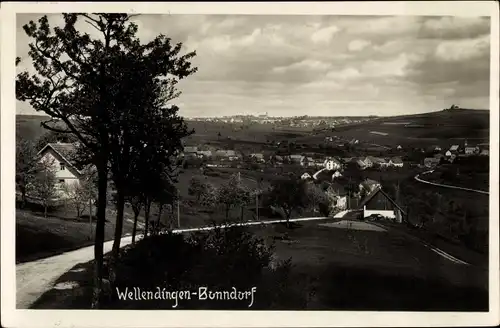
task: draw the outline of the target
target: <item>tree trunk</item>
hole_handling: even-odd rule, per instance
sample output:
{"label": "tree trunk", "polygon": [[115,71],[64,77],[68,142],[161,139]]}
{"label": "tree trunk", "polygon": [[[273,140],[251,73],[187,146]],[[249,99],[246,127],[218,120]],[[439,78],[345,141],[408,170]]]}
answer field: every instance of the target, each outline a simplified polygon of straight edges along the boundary
{"label": "tree trunk", "polygon": [[25,208],[26,206],[27,201],[26,198],[26,192],[25,188],[21,188],[21,208]]}
{"label": "tree trunk", "polygon": [[99,163],[97,168],[98,172],[98,192],[97,215],[96,229],[94,253],[95,260],[94,267],[94,283],[92,304],[92,308],[96,309],[100,307],[100,301],[102,288],[103,270],[103,248],[107,201],[107,182],[108,180],[107,159]]}
{"label": "tree trunk", "polygon": [[47,218],[47,212],[48,204],[46,203],[44,203],[44,218]]}
{"label": "tree trunk", "polygon": [[228,220],[229,216],[229,205],[226,205],[225,213],[226,221]]}
{"label": "tree trunk", "polygon": [[118,259],[123,228],[125,198],[121,187],[117,187],[117,210],[115,230],[114,239],[112,250],[110,263],[109,268],[109,275],[111,286],[113,286],[116,276],[116,266]]}
{"label": "tree trunk", "polygon": [[139,213],[139,211],[135,211],[134,209],[134,221],[132,235],[132,244],[136,243],[135,242],[136,233],[137,229],[137,225]]}
{"label": "tree trunk", "polygon": [[243,223],[244,215],[244,207],[242,204],[241,209],[241,217],[240,219]]}
{"label": "tree trunk", "polygon": [[149,201],[147,201],[144,206],[145,217],[145,221],[144,238],[146,238],[147,237],[149,225],[149,217],[151,205],[151,202]]}

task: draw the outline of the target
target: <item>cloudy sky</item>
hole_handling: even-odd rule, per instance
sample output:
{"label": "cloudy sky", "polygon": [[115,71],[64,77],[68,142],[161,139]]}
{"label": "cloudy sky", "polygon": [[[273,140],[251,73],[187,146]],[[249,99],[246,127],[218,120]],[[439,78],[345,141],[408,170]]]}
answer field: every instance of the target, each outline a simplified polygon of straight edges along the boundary
{"label": "cloudy sky", "polygon": [[[186,51],[197,50],[197,57],[192,61],[199,71],[179,85],[183,94],[178,100],[182,115],[189,117],[268,113],[273,116],[316,115],[327,116],[354,115],[393,115],[435,111],[456,104],[462,107],[482,109],[489,109],[490,18],[473,17],[331,16],[158,15],[143,15],[135,18],[141,40],[147,41],[162,33],[184,44]],[[29,41],[21,27],[37,15],[17,15],[17,55],[24,59],[18,70],[31,69],[27,54]],[[33,114],[33,110],[25,103],[17,102],[17,113]],[[52,14],[48,19],[52,24],[61,25],[62,18]],[[89,30],[83,22],[79,28]]]}

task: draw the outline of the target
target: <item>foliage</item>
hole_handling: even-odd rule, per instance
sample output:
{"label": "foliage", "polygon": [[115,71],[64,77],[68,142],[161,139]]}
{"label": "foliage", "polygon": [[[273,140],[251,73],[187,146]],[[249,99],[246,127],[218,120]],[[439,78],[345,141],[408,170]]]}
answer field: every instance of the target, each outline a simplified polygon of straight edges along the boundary
{"label": "foliage", "polygon": [[[183,120],[177,115],[178,107],[165,104],[179,95],[175,85],[182,79],[194,73],[196,68],[191,67],[190,59],[195,56],[194,51],[180,56],[182,45],[172,43],[168,37],[160,35],[143,45],[137,36],[138,26],[130,21],[131,15],[106,13],[94,14],[63,14],[64,26],[51,29],[46,15],[36,22],[31,21],[22,28],[31,39],[29,55],[37,72],[33,75],[25,71],[18,74],[16,81],[16,98],[21,101],[28,101],[35,110],[44,112],[51,118],[41,124],[49,130],[74,135],[85,148],[88,161],[96,165],[98,176],[98,202],[97,207],[95,292],[93,306],[98,307],[101,286],[103,245],[108,171],[111,168],[121,204],[125,196],[124,184],[132,178],[127,175],[133,167],[130,159],[146,155],[148,165],[139,165],[154,173],[148,182],[152,183],[159,177],[158,172],[169,171],[171,158],[179,148],[180,143],[179,136],[189,134]],[[94,31],[92,35],[78,31],[76,23],[84,20]],[[117,224],[116,233],[121,239],[121,225]],[[22,58],[16,58],[16,65],[21,62]],[[138,152],[132,156],[132,149]],[[144,148],[139,150],[138,144]]]}
{"label": "foliage", "polygon": [[23,205],[23,207],[26,203],[26,195],[29,184],[33,182],[39,169],[37,152],[34,143],[28,140],[24,140],[19,136],[17,136],[16,141],[16,174],[15,178],[17,187],[21,193]]}
{"label": "foliage", "polygon": [[198,177],[192,177],[190,180],[189,185],[188,194],[197,197],[195,198],[199,201],[205,190],[206,186],[204,182]]}
{"label": "foliage", "polygon": [[306,188],[306,182],[300,179],[291,178],[289,179],[284,178],[272,182],[270,191],[265,199],[265,203],[282,209],[288,222],[294,210],[295,211],[302,209],[307,206],[308,202]]}
{"label": "foliage", "polygon": [[83,171],[83,173],[78,182],[70,184],[65,184],[64,187],[65,192],[68,198],[75,208],[77,213],[77,217],[79,218],[86,208],[89,202],[93,203],[97,196],[96,186],[97,188],[95,172],[88,168]]}
{"label": "foliage", "polygon": [[226,220],[229,218],[229,210],[236,206],[245,206],[250,200],[250,191],[242,184],[240,179],[238,175],[232,175],[225,183],[221,184],[217,190],[217,202],[225,206]]}
{"label": "foliage", "polygon": [[53,202],[57,196],[56,182],[56,178],[54,166],[54,162],[49,160],[45,160],[47,161],[37,163],[37,169],[32,182],[28,186],[27,192],[32,196],[39,199],[44,207],[44,215],[46,218],[48,208]]}
{"label": "foliage", "polygon": [[322,215],[328,216],[330,211],[329,210],[329,201],[325,191],[321,190],[323,189],[314,184],[307,184],[306,189],[309,204],[312,208],[314,212],[318,209]]}
{"label": "foliage", "polygon": [[[126,287],[135,286],[147,289],[155,289],[158,285],[170,290],[194,290],[201,286],[206,286],[212,290],[230,290],[233,286],[239,290],[250,290],[253,286],[257,287],[253,308],[258,309],[271,309],[284,302],[291,306],[299,307],[304,305],[304,296],[289,287],[294,284],[290,273],[292,268],[290,261],[273,264],[273,245],[266,245],[262,239],[256,237],[246,229],[234,227],[229,229],[216,229],[186,237],[175,234],[161,235],[142,240],[120,254],[116,284],[122,290]],[[175,309],[247,309],[251,300],[239,301],[201,301],[194,299],[179,301],[179,306]],[[111,308],[172,308],[173,302],[168,300],[159,300],[134,302],[130,301],[118,301],[115,296],[107,306]]]}

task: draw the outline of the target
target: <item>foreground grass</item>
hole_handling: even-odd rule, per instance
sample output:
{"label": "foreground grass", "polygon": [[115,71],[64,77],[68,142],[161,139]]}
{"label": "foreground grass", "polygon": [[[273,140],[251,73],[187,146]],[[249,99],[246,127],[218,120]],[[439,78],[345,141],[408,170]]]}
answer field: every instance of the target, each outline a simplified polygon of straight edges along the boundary
{"label": "foreground grass", "polygon": [[[464,266],[455,264],[440,257],[422,245],[390,230],[383,232],[349,230],[327,227],[313,222],[295,225],[291,230],[279,224],[252,228],[253,232],[268,243],[275,243],[275,253],[276,261],[292,258],[292,266],[287,283],[282,287],[290,297],[284,297],[277,303],[261,309],[274,310],[284,309],[289,310],[307,309],[312,310],[381,310],[404,311],[488,311],[487,271],[481,270],[474,266]],[[78,265],[59,279],[58,284],[76,282],[79,287],[66,289],[53,289],[44,294],[32,307],[36,309],[87,309],[90,305],[92,273],[92,262]],[[171,308],[170,304],[164,303],[124,302],[115,299],[107,303],[107,308],[124,309]],[[206,303],[194,302],[180,309],[202,309],[211,308]],[[210,272],[217,272],[221,277],[225,277],[226,271],[215,264],[213,268],[204,268]],[[256,297],[266,298],[266,284],[259,286]],[[247,308],[245,303],[240,309]],[[295,302],[290,300],[296,296]],[[196,263],[198,259],[191,259]]]}
{"label": "foreground grass", "polygon": [[[16,209],[16,263],[22,263],[56,255],[83,247],[93,245],[94,243],[96,225],[95,218],[92,223],[92,231],[90,224],[88,215],[78,219],[73,215],[64,216],[59,214],[57,216],[53,213],[46,218],[42,214],[26,210]],[[107,220],[105,224],[105,241],[113,240],[115,229],[115,217],[111,211],[107,216]],[[133,226],[133,221],[125,217],[123,227],[123,235],[131,234]],[[139,232],[143,229],[138,228]]]}

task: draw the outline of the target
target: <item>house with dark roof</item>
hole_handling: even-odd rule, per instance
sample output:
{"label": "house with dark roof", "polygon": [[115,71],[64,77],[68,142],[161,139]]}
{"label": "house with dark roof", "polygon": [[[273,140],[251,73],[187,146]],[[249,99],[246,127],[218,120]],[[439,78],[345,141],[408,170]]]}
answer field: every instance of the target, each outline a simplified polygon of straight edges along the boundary
{"label": "house with dark roof", "polygon": [[367,178],[359,184],[359,188],[360,192],[363,190],[364,190],[368,193],[372,192],[374,190],[378,187],[380,187],[380,183],[377,181],[370,179]]}
{"label": "house with dark roof", "polygon": [[428,168],[433,168],[440,164],[441,158],[431,157],[429,157],[424,159],[424,166]]}
{"label": "house with dark roof", "polygon": [[402,159],[399,157],[394,157],[389,160],[389,166],[398,167],[403,167],[404,163]]}
{"label": "house with dark roof", "polygon": [[252,158],[259,162],[265,162],[264,155],[265,154],[259,153],[252,153],[251,155],[250,153],[250,158]]}
{"label": "house with dark roof", "polygon": [[82,176],[82,173],[75,161],[75,157],[77,150],[77,145],[73,143],[49,143],[39,151],[38,155],[40,158],[40,162],[50,165],[55,174],[57,186],[61,189],[64,185],[69,186],[79,182],[79,180]]}
{"label": "house with dark roof", "polygon": [[359,209],[363,211],[363,218],[366,218],[372,215],[380,215],[385,218],[393,220],[400,223],[403,221],[403,218],[406,214],[404,210],[388,195],[384,192],[380,186],[378,186],[363,199],[359,205]]}

